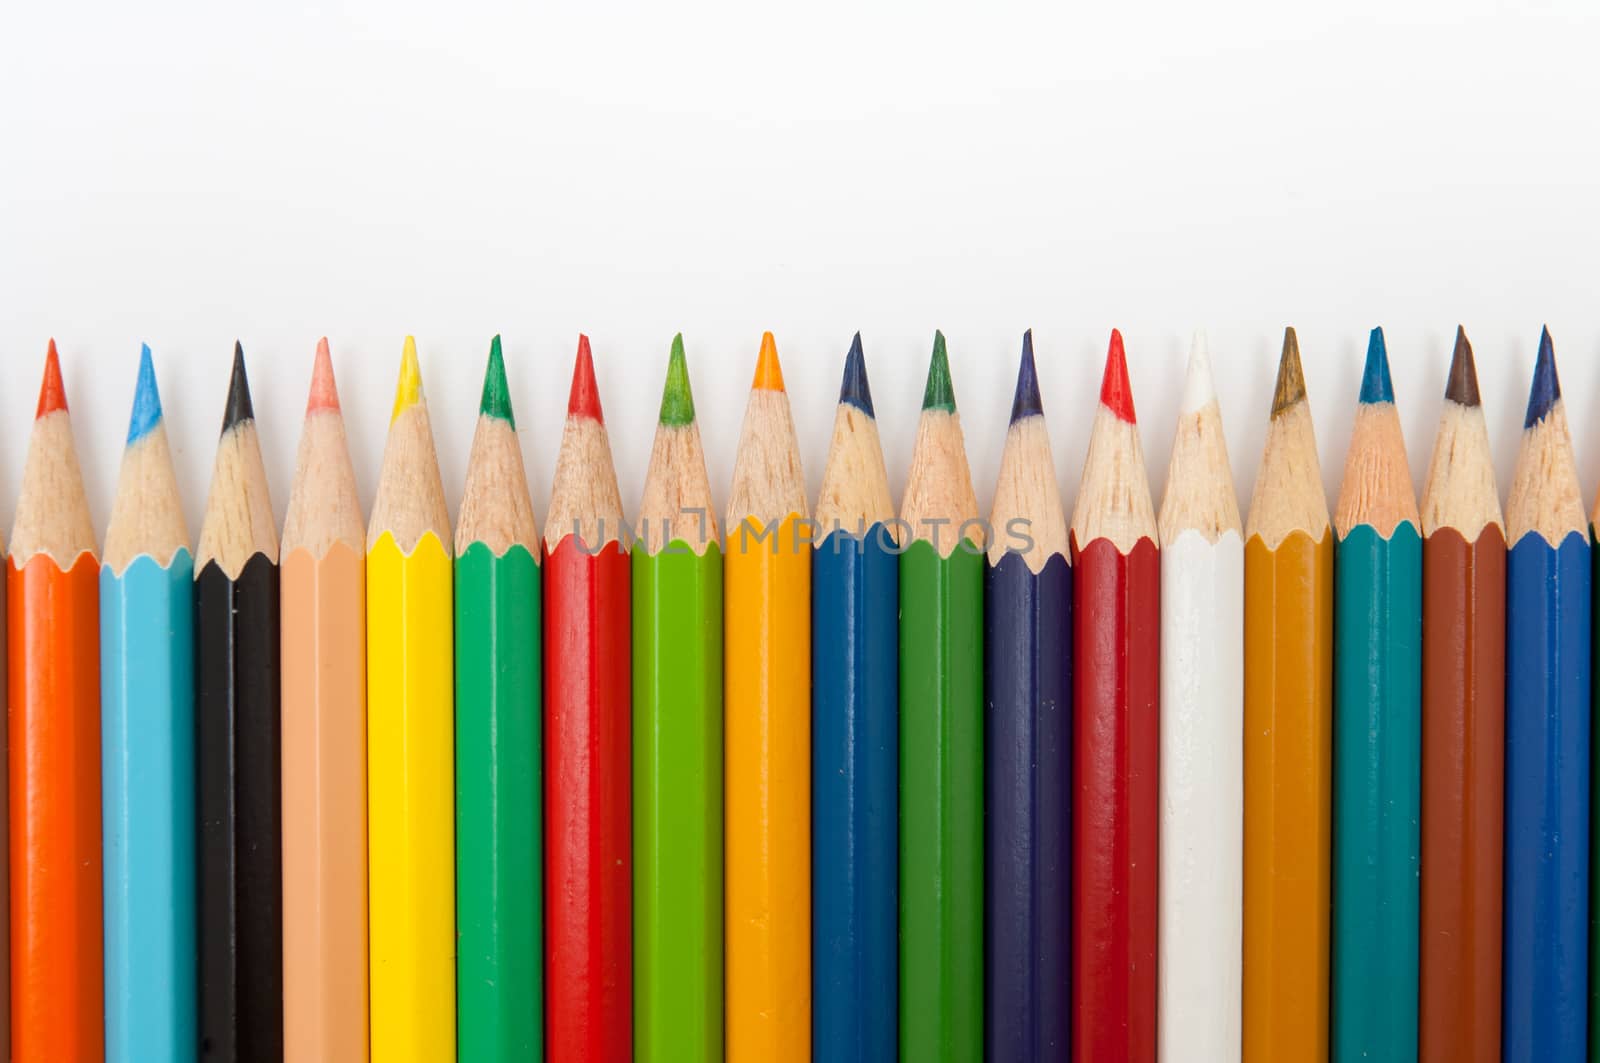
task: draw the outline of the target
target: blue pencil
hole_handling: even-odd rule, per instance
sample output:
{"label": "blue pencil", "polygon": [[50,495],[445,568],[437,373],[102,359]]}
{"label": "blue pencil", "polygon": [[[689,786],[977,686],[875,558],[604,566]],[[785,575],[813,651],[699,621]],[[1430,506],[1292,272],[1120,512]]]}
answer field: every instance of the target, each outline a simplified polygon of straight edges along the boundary
{"label": "blue pencil", "polygon": [[111,1063],[194,1058],[197,1038],[196,997],[195,828],[192,597],[192,563],[149,346],[143,347],[128,436],[100,574],[102,765],[106,1059]]}
{"label": "blue pencil", "polygon": [[898,564],[893,510],[858,333],[847,356],[832,442],[816,514],[819,541],[813,556],[813,1050],[816,1058],[844,1063],[896,1059],[898,1026]]}
{"label": "blue pencil", "polygon": [[1026,333],[993,510],[985,592],[986,719],[985,752],[985,994],[986,1058],[1026,1063],[1064,1058],[1069,1050],[1071,752],[1072,652],[1072,578],[1065,520],[1042,409],[1030,332]]}
{"label": "blue pencil", "polygon": [[1508,507],[1506,692],[1503,1059],[1511,1063],[1561,1063],[1586,1059],[1588,983],[1591,613],[1591,551],[1549,330],[1542,334]]}

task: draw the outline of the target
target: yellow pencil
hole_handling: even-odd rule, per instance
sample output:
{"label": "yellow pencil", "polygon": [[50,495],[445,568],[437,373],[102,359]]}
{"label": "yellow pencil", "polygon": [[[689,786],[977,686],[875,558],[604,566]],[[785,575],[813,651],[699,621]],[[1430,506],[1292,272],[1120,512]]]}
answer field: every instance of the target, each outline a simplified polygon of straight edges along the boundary
{"label": "yellow pencil", "polygon": [[373,1061],[431,1063],[455,1059],[452,556],[449,523],[413,338],[406,338],[393,413],[367,539],[368,764],[371,1053]]}
{"label": "yellow pencil", "polygon": [[725,568],[725,789],[726,1051],[730,1063],[804,1061],[810,1059],[810,565],[808,506],[793,424],[772,334],[763,339],[736,460],[728,511]]}

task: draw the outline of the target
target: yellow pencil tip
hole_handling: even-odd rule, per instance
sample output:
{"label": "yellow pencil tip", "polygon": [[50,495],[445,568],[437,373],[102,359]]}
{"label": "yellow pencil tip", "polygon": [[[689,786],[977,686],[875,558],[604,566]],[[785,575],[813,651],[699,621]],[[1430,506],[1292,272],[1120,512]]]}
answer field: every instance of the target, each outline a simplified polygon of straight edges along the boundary
{"label": "yellow pencil tip", "polygon": [[407,336],[404,344],[391,423],[407,409],[422,401],[422,380],[414,337]]}
{"label": "yellow pencil tip", "polygon": [[764,332],[752,387],[756,389],[783,392],[785,388],[774,337],[770,331]]}

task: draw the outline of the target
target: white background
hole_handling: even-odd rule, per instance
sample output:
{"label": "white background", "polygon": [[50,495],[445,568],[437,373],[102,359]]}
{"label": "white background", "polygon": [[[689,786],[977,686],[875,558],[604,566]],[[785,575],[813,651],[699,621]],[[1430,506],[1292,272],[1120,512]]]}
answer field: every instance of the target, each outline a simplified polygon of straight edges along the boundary
{"label": "white background", "polygon": [[1369,326],[1385,325],[1415,475],[1422,482],[1456,322],[1464,322],[1477,349],[1502,487],[1508,483],[1540,323],[1554,330],[1587,495],[1600,470],[1600,25],[1587,2],[972,4],[694,4],[152,3],[7,4],[0,14],[0,516],[9,527],[47,337],[58,338],[96,523],[108,515],[141,339],[153,345],[192,528],[198,526],[235,336],[245,343],[278,513],[285,504],[315,339],[331,337],[362,490],[370,504],[403,334],[417,335],[452,512],[458,501],[489,336],[502,332],[537,512],[545,509],[578,331],[591,334],[624,497],[631,511],[641,488],[670,335],[683,330],[720,508],[761,329],[776,332],[813,494],[821,476],[842,357],[855,328],[863,332],[893,485],[902,488],[933,328],[945,330],[981,505],[991,497],[1022,329],[1033,326],[1060,477],[1072,503],[1110,327],[1124,329],[1153,488],[1160,494],[1191,329],[1208,328],[1241,501],[1250,495],[1283,325],[1299,327],[1330,498],[1336,490]]}

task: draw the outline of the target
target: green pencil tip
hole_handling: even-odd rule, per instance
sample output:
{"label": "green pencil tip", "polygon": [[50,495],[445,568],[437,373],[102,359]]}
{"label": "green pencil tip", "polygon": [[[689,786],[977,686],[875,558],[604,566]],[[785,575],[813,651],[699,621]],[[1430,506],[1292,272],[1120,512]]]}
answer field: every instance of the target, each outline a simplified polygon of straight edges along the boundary
{"label": "green pencil tip", "polygon": [[664,426],[685,427],[695,423],[695,411],[682,336],[680,332],[673,338],[660,410],[659,422]]}
{"label": "green pencil tip", "polygon": [[951,413],[957,412],[949,366],[945,339],[941,331],[936,331],[932,353],[922,405],[924,411],[936,409]]}
{"label": "green pencil tip", "polygon": [[484,379],[479,414],[503,420],[514,428],[515,424],[502,353],[501,337],[497,334],[492,341]]}

